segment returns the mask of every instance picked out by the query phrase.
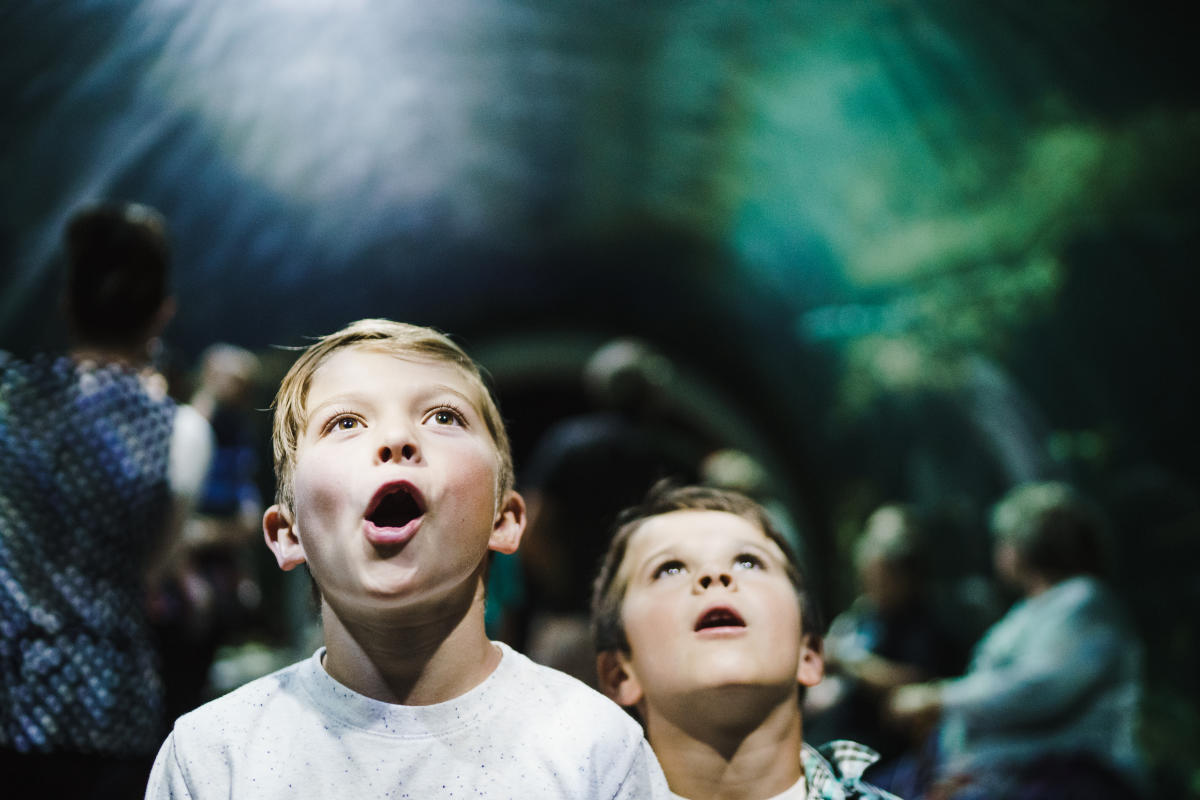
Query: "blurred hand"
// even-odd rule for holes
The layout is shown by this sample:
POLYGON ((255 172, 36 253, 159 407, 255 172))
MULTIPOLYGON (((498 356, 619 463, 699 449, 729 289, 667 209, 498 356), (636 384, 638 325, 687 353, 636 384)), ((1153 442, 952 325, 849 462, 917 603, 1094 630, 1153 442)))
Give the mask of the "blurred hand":
POLYGON ((937 683, 918 683, 899 687, 890 693, 884 704, 884 715, 896 726, 920 737, 927 735, 937 723, 941 714, 941 693, 937 683))

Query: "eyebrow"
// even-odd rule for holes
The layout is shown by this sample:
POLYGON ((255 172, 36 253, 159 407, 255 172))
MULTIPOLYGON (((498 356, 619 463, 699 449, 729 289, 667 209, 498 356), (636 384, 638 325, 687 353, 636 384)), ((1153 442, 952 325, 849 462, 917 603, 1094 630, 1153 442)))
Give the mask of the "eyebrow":
POLYGON ((663 547, 651 552, 649 555, 637 562, 638 567, 652 563, 664 557, 669 556, 677 558, 674 552, 674 545, 666 547, 663 547))
POLYGON ((416 396, 416 399, 428 401, 441 394, 451 394, 461 399, 469 405, 478 413, 482 413, 477 401, 469 395, 454 387, 443 384, 434 384, 416 396))
POLYGON ((357 402, 361 402, 362 398, 356 392, 347 392, 332 396, 321 403, 310 408, 305 409, 304 420, 306 428, 325 408, 343 405, 353 405, 357 402))

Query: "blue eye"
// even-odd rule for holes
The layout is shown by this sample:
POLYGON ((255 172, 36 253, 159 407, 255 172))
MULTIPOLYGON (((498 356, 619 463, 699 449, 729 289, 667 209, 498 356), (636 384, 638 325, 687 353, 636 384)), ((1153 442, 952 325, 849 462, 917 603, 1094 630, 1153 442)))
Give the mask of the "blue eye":
POLYGON ((675 560, 671 560, 665 562, 657 567, 652 574, 652 578, 656 579, 668 575, 679 575, 686 572, 686 567, 681 561, 675 560))
POLYGON ((734 561, 734 568, 739 569, 765 569, 762 559, 752 554, 744 553, 737 556, 734 561))

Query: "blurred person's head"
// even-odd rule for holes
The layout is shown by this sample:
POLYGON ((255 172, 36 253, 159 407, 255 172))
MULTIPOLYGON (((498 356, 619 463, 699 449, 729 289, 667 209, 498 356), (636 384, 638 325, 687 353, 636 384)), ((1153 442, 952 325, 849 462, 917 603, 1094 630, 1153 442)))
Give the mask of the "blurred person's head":
POLYGON ((74 339, 82 346, 138 352, 162 330, 174 310, 169 291, 170 252, 164 219, 157 211, 141 204, 102 203, 81 209, 69 220, 64 236, 68 265, 65 307, 74 339))
POLYGON ((219 405, 232 406, 244 405, 249 399, 260 369, 260 361, 255 354, 241 347, 226 343, 217 343, 206 348, 201 357, 201 369, 200 390, 210 394, 214 402, 219 405))
POLYGON ((902 610, 916 598, 924 578, 923 545, 921 530, 917 516, 911 508, 896 503, 878 507, 868 518, 854 551, 854 562, 862 592, 874 607, 884 614, 902 610))
POLYGON ((732 448, 723 448, 711 452, 705 456, 700 465, 700 477, 704 484, 743 493, 752 498, 759 498, 768 493, 770 483, 768 473, 761 463, 747 452, 732 448))
POLYGON ((995 547, 995 565, 999 577, 1025 591, 1079 575, 1103 576, 1107 572, 1110 541, 1107 522, 1098 508, 1075 488, 1063 482, 1043 482, 1020 485, 1010 491, 994 507, 991 514, 991 526, 995 547))
POLYGON ((654 410, 661 400, 664 388, 671 379, 673 368, 669 360, 645 343, 637 339, 621 338, 611 341, 600 347, 590 356, 584 367, 583 378, 585 389, 593 400, 602 406, 633 416, 654 410))

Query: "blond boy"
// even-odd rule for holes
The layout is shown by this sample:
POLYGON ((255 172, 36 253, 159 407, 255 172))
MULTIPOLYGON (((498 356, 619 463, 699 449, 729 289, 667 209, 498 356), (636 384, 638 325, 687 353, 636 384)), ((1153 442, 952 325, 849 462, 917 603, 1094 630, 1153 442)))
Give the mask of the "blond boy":
POLYGON ((853 742, 834 742, 819 752, 802 742, 801 688, 815 685, 823 675, 820 625, 804 579, 785 540, 760 506, 739 493, 708 488, 659 486, 643 504, 623 513, 596 582, 593 600, 593 629, 601 688, 618 703, 637 712, 676 798, 739 800, 841 800, 892 797, 859 780, 876 755, 853 742))
POLYGON ((665 795, 663 778, 639 729, 613 704, 584 685, 487 639, 484 629, 484 575, 488 551, 513 552, 525 527, 525 505, 514 489, 508 438, 495 404, 470 358, 447 337, 429 329, 383 320, 362 320, 319 340, 302 354, 282 381, 275 403, 274 444, 279 500, 263 516, 266 541, 284 571, 306 563, 320 594, 325 644, 311 658, 255 681, 180 718, 159 754, 146 796, 157 798, 439 798, 645 798, 665 795))

